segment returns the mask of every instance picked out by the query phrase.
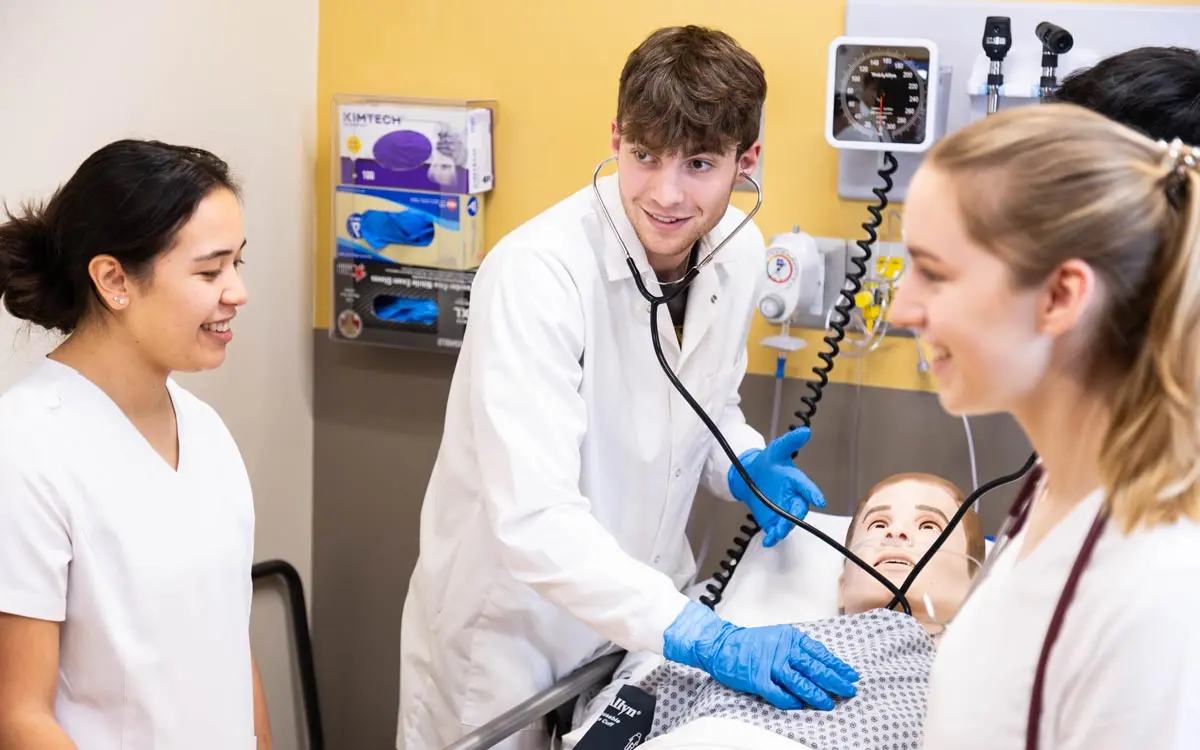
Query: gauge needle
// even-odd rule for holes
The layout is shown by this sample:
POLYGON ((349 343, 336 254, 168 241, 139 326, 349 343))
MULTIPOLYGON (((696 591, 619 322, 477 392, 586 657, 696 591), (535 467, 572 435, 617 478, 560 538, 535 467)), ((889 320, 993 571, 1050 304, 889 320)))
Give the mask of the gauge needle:
POLYGON ((881 93, 878 97, 878 127, 880 132, 882 133, 884 129, 884 108, 883 104, 884 98, 881 93))

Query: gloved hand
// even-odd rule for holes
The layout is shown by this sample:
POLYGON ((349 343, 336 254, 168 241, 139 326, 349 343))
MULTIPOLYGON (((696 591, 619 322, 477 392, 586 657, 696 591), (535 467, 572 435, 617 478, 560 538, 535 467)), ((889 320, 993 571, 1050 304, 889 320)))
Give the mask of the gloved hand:
MULTIPOLYGON (((773 440, 763 449, 751 449, 742 454, 739 459, 760 491, 781 508, 802 520, 811 506, 824 509, 826 502, 819 488, 792 463, 791 455, 805 445, 810 437, 810 428, 800 427, 773 440)), ((747 505, 764 534, 763 545, 769 547, 784 539, 795 525, 776 513, 758 498, 743 479, 735 464, 731 466, 727 475, 730 489, 734 497, 747 505)))
POLYGON ((706 607, 690 600, 682 612, 664 633, 664 656, 669 660, 703 670, 727 687, 760 696, 777 708, 791 710, 809 707, 830 711, 834 706, 832 695, 848 698, 857 694, 853 684, 860 676, 820 644, 790 625, 744 628, 727 623, 706 607))

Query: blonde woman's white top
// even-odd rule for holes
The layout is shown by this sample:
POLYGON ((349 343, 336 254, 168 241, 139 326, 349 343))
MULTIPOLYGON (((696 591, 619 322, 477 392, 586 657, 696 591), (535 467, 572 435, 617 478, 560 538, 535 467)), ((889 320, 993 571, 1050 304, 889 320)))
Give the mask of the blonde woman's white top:
MULTIPOLYGON (((1124 535, 1110 520, 1084 572, 1047 665, 1039 741, 1041 750, 1194 750, 1200 740, 1200 525, 1189 521, 1124 535)), ((1036 664, 1055 608, 1075 558, 1101 506, 1103 494, 1096 491, 1061 521, 1026 558, 1017 560, 1026 536, 1019 533, 996 561, 993 571, 971 596, 945 634, 932 672, 924 750, 1023 750, 1036 664)))
POLYGON ((217 413, 174 382, 167 383, 178 416, 179 470, 171 469, 104 392, 69 367, 48 359, 0 398, 0 612, 62 623, 56 718, 81 750, 178 750, 249 749, 255 747, 249 627, 252 589, 254 514, 250 484, 237 446, 217 413))

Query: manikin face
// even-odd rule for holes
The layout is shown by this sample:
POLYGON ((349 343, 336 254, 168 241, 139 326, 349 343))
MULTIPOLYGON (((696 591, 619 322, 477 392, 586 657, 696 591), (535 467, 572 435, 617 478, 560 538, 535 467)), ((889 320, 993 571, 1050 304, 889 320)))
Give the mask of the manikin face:
POLYGON ((651 154, 637 144, 621 139, 615 121, 612 127, 612 147, 618 163, 618 180, 623 207, 653 267, 660 271, 674 268, 685 262, 692 246, 719 223, 727 210, 733 188, 742 179, 741 174, 752 174, 757 165, 762 145, 756 143, 739 158, 733 150, 722 153, 692 154, 651 154))
MULTIPOLYGON (((884 487, 868 500, 855 522, 850 550, 897 586, 902 585, 920 559, 947 526, 958 507, 956 501, 943 487, 917 479, 907 479, 884 487)), ((927 619, 925 596, 933 602, 933 620, 944 623, 951 619, 964 599, 972 581, 974 568, 969 564, 967 536, 960 523, 922 571, 906 595, 915 616, 927 619)), ((889 590, 854 563, 846 562, 839 585, 839 603, 844 612, 852 614, 888 606, 894 596, 889 590)))
POLYGON ((245 239, 239 200, 228 190, 218 188, 201 201, 193 215, 178 231, 173 245, 155 260, 145 278, 130 278, 110 256, 98 256, 92 263, 92 273, 113 315, 107 323, 139 353, 150 366, 165 372, 177 371, 190 372, 216 368, 224 362, 226 348, 234 335, 231 323, 248 296, 239 271, 245 239), (124 300, 123 304, 112 301, 114 296, 124 300))
POLYGON ((1008 266, 1001 259, 970 239, 961 216, 956 182, 935 167, 920 167, 910 186, 905 207, 905 241, 912 263, 897 291, 890 312, 890 324, 916 331, 930 360, 942 407, 955 416, 1016 411, 1030 403, 1051 372, 1070 370, 1087 332, 1081 322, 1097 298, 1096 276, 1086 264, 1074 260, 1064 263, 1042 283, 1025 288, 1018 287, 1008 266))

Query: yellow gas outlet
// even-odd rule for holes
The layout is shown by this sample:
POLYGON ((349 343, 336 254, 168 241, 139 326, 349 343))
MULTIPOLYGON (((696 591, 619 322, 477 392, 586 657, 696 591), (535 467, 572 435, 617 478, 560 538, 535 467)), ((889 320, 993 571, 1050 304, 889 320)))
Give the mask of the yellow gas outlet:
POLYGON ((868 333, 873 333, 876 325, 882 320, 886 307, 891 303, 896 287, 904 271, 905 261, 902 243, 881 242, 876 244, 874 260, 874 272, 872 279, 863 281, 863 289, 855 297, 855 303, 861 314, 868 333))
POLYGON ((904 260, 900 257, 890 256, 876 257, 876 271, 877 275, 890 281, 895 282, 900 278, 904 268, 904 260))
POLYGON ((874 282, 866 281, 863 290, 858 293, 855 298, 856 305, 860 311, 868 334, 873 331, 874 327, 882 312, 879 286, 874 282))

